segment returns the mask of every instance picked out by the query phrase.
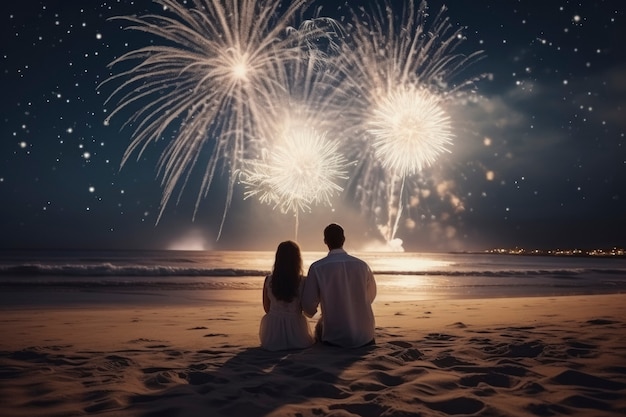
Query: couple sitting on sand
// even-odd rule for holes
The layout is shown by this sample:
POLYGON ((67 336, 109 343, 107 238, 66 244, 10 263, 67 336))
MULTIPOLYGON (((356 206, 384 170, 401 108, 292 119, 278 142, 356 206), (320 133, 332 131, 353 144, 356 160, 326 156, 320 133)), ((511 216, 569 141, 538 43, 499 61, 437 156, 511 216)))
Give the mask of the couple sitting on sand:
POLYGON ((291 241, 281 242, 277 249, 273 271, 265 280, 263 291, 263 306, 266 313, 261 321, 259 334, 262 347, 271 351, 291 349, 302 349, 311 346, 315 341, 329 345, 352 348, 368 345, 374 342, 374 317, 371 305, 376 295, 376 284, 372 271, 365 262, 346 253, 343 246, 345 240, 343 228, 337 224, 331 224, 324 229, 324 242, 330 251, 327 256, 313 263, 310 267, 306 279, 302 275, 302 259, 300 249, 296 243, 291 241), (319 305, 321 309, 321 315, 315 327, 315 337, 312 336, 305 315, 312 318, 316 313, 319 305))

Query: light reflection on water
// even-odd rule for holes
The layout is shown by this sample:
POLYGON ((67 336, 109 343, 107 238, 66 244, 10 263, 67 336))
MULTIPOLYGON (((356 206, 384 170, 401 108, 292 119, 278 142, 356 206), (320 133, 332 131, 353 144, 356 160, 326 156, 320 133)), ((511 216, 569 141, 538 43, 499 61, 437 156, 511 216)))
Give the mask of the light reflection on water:
POLYGON ((452 262, 434 258, 436 255, 413 254, 409 253, 389 255, 391 254, 381 253, 383 254, 359 254, 359 256, 369 264, 372 270, 382 272, 397 272, 432 271, 443 270, 448 268, 454 263, 452 262))
MULTIPOLYGON (((401 273, 406 272, 447 270, 455 264, 453 260, 445 259, 445 254, 403 253, 391 252, 347 252, 362 259, 368 263, 373 271, 388 273, 401 273)), ((206 255, 210 264, 222 263, 226 266, 237 268, 248 269, 271 270, 274 260, 274 252, 264 251, 254 252, 221 252, 215 252, 206 255)), ((305 273, 313 262, 326 256, 328 252, 316 251, 306 251, 302 253, 305 273)))
MULTIPOLYGON (((456 263, 451 260, 446 260, 444 256, 437 254, 411 253, 385 252, 347 252, 350 254, 360 258, 369 264, 371 269, 376 272, 393 273, 413 272, 418 271, 435 271, 448 269, 456 263)), ((303 258, 305 266, 305 271, 311 263, 326 256, 327 252, 303 252, 303 258)))
MULTIPOLYGON (((374 272, 379 290, 377 300, 385 300, 388 294, 393 294, 394 299, 427 299, 507 296, 512 295, 549 295, 608 292, 619 292, 626 287, 626 260, 606 260, 602 259, 514 256, 479 254, 371 252, 353 252, 347 252, 366 261, 374 272)), ((270 271, 273 263, 274 251, 251 252, 205 253, 204 261, 214 266, 223 265, 228 267, 270 271)), ((327 252, 316 251, 304 251, 303 256, 305 275, 312 262, 327 256, 327 252)), ((242 285, 250 285, 253 283, 241 277, 242 285)), ((262 279, 254 280, 255 285, 262 285, 262 279)), ((229 280, 231 286, 234 280, 229 280)))

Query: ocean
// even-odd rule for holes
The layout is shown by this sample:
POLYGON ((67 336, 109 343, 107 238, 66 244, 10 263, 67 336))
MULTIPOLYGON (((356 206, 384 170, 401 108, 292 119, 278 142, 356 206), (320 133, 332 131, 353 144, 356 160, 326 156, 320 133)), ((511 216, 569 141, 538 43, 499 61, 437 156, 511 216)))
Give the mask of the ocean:
MULTIPOLYGON (((264 278, 272 268, 274 253, 259 251, 164 251, 25 250, 1 250, 0 255, 0 308, 51 303, 90 303, 100 299, 113 300, 136 300, 139 293, 143 303, 147 299, 185 302, 189 297, 174 297, 184 294, 225 290, 261 290, 264 278)), ((378 286, 378 299, 390 299, 385 294, 393 294, 393 298, 407 300, 508 297, 515 296, 545 296, 620 293, 626 292, 626 259, 620 258, 500 255, 490 254, 382 252, 350 252, 368 262, 374 273, 378 286)), ((303 252, 305 271, 312 262, 324 256, 326 252, 303 252)))

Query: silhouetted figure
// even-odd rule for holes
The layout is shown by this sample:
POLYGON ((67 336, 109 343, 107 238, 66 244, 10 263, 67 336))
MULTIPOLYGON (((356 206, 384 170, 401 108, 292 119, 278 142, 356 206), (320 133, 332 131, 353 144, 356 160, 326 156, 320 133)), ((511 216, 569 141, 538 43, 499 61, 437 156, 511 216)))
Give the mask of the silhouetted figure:
POLYGON ((286 241, 279 244, 277 249, 272 273, 264 280, 263 295, 263 306, 266 313, 260 324, 259 337, 263 348, 271 351, 291 349, 300 349, 308 347, 314 343, 307 320, 302 312, 301 301, 301 296, 304 279, 302 275, 303 270, 301 253, 298 245, 292 241, 286 241))
POLYGON ((343 248, 345 239, 343 227, 334 223, 327 226, 324 230, 324 242, 329 250, 328 255, 312 264, 309 269, 302 296, 302 305, 304 313, 311 318, 316 314, 318 305, 321 305, 321 315, 315 328, 315 340, 328 344, 344 347, 357 347, 369 344, 374 342, 375 321, 371 305, 376 295, 376 283, 371 269, 364 261, 348 254, 343 248))

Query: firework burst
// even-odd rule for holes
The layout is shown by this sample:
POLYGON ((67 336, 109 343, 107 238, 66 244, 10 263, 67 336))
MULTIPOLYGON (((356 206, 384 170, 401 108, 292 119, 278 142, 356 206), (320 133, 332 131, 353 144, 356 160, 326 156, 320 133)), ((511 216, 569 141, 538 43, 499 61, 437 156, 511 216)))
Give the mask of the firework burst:
POLYGON ((414 86, 399 89, 380 100, 368 121, 367 132, 371 134, 376 156, 384 168, 402 177, 416 174, 436 160, 440 153, 447 151, 452 141, 452 131, 449 117, 441 106, 439 98, 425 89, 416 91, 414 86))
POLYGON ((246 160, 243 168, 239 173, 240 182, 245 186, 244 198, 257 197, 261 202, 272 205, 283 213, 292 213, 296 220, 296 239, 300 212, 311 211, 313 205, 332 205, 331 199, 344 189, 338 184, 346 179, 349 165, 340 150, 343 138, 336 136, 327 139, 327 133, 335 129, 338 116, 342 114, 347 102, 343 90, 337 86, 338 82, 335 67, 329 64, 330 55, 313 45, 306 45, 306 51, 301 60, 284 65, 278 81, 282 86, 281 90, 267 108, 263 124, 259 130, 263 136, 262 141, 266 147, 255 159, 246 160))
POLYGON ((332 205, 331 198, 344 190, 338 183, 347 178, 347 161, 338 151, 338 142, 326 140, 326 135, 310 128, 287 130, 283 136, 261 159, 248 161, 247 166, 241 173, 241 182, 246 189, 244 198, 257 197, 263 203, 272 205, 283 213, 293 213, 296 218, 296 240, 297 236, 299 213, 310 210, 313 205, 332 205))
POLYGON ((368 207, 383 237, 389 242, 394 239, 404 207, 410 197, 406 192, 416 187, 406 185, 448 150, 454 136, 446 106, 468 90, 479 77, 465 80, 452 84, 464 68, 479 57, 482 52, 476 52, 466 56, 454 52, 463 39, 462 28, 454 29, 444 15, 445 7, 428 23, 428 8, 425 1, 407 0, 398 25, 397 14, 387 2, 384 10, 379 5, 372 15, 354 13, 354 29, 349 35, 349 43, 342 53, 339 65, 344 75, 344 80, 355 99, 347 118, 352 121, 350 135, 354 138, 348 158, 360 161, 349 187, 362 207, 368 207))
MULTIPOLYGON (((133 112, 126 124, 133 127, 133 139, 123 157, 122 166, 136 153, 138 159, 148 146, 175 132, 162 153, 158 165, 158 173, 162 178, 163 191, 158 222, 170 198, 178 192, 178 199, 203 150, 209 152, 208 162, 199 168, 204 173, 196 201, 194 217, 219 168, 231 179, 243 159, 256 152, 255 131, 265 109, 281 87, 275 81, 286 62, 299 59, 302 53, 302 42, 293 39, 303 31, 291 30, 290 21, 307 0, 293 0, 281 15, 279 1, 235 0, 191 0, 184 5, 175 0, 154 0, 163 7, 163 14, 151 14, 139 17, 119 17, 128 24, 127 28, 153 35, 155 44, 131 51, 111 63, 112 68, 124 62, 136 62, 132 68, 109 78, 105 83, 121 80, 121 85, 113 91, 108 101, 117 105, 108 119, 129 108, 133 112)), ((233 189, 231 184, 226 197, 224 217, 232 198, 233 189)))

